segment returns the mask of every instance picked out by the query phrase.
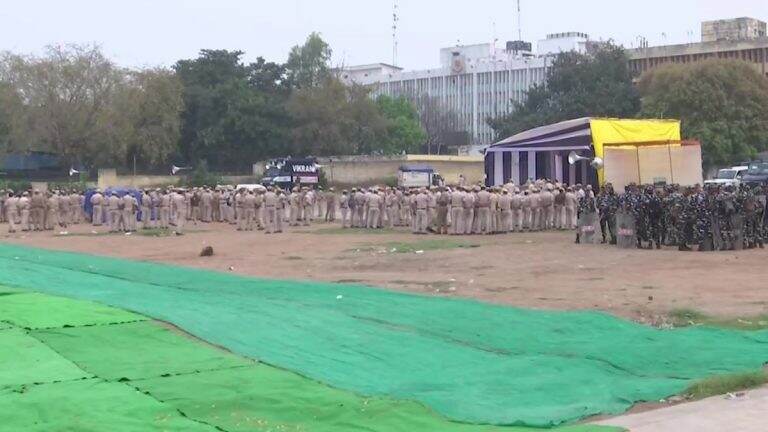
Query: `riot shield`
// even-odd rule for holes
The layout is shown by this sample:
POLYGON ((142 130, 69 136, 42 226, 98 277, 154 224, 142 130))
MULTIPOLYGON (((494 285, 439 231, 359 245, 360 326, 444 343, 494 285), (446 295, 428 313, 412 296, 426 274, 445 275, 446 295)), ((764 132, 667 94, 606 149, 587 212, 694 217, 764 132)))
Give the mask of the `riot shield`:
POLYGON ((583 213, 578 219, 578 224, 577 228, 579 231, 581 244, 598 244, 600 240, 599 229, 600 231, 598 214, 594 211, 589 213, 583 213))
POLYGON ((621 212, 616 213, 616 223, 617 245, 619 248, 628 249, 635 249, 637 242, 637 236, 634 216, 631 213, 621 212))
POLYGON ((742 250, 744 246, 744 219, 743 215, 739 214, 735 214, 731 216, 732 237, 733 241, 733 250, 742 250))

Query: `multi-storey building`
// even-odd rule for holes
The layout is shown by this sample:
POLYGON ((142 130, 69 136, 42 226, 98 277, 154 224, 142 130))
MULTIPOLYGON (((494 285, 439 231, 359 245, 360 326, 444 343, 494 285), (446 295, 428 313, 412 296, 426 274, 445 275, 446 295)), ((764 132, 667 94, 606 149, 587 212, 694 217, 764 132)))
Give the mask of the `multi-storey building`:
POLYGON ((345 68, 338 72, 343 80, 373 87, 373 95, 405 96, 414 99, 425 97, 431 98, 438 103, 431 105, 454 113, 459 123, 456 129, 466 131, 471 145, 489 145, 496 138, 486 120, 510 113, 514 108, 515 103, 523 102, 530 87, 545 83, 548 68, 552 63, 553 55, 565 51, 584 51, 589 47, 587 34, 573 32, 550 35, 544 40, 539 42, 539 54, 533 55, 530 43, 518 41, 507 42, 505 48, 497 48, 491 43, 442 48, 440 52, 440 68, 408 71, 383 63, 345 68))
POLYGON ((644 72, 657 66, 669 63, 689 63, 713 58, 742 60, 752 64, 757 71, 768 76, 768 36, 766 36, 766 23, 750 18, 739 18, 732 20, 723 20, 706 22, 702 23, 702 42, 651 47, 644 47, 628 50, 630 68, 638 76, 644 72))
POLYGON ((701 23, 701 38, 702 42, 712 42, 728 40, 746 40, 759 38, 767 36, 766 31, 766 22, 752 18, 743 17, 741 18, 707 21, 701 23))
MULTIPOLYGON (((415 100, 426 96, 436 102, 429 105, 430 109, 448 110, 455 114, 457 121, 456 130, 465 131, 470 145, 483 146, 493 143, 497 138, 488 124, 488 119, 511 113, 516 103, 523 102, 531 86, 544 84, 555 55, 566 51, 589 52, 598 42, 591 41, 585 33, 569 32, 548 35, 546 39, 539 41, 535 55, 529 42, 509 41, 503 49, 489 43, 446 48, 440 49, 440 67, 433 69, 406 71, 398 67, 382 63, 344 68, 338 72, 343 80, 372 87, 374 95, 406 96, 415 100)), ((721 20, 702 23, 702 42, 695 43, 628 49, 629 67, 637 76, 659 65, 670 63, 688 63, 710 58, 737 59, 749 62, 761 73, 768 76, 768 40, 764 22, 749 18, 739 18, 732 20, 721 20)))

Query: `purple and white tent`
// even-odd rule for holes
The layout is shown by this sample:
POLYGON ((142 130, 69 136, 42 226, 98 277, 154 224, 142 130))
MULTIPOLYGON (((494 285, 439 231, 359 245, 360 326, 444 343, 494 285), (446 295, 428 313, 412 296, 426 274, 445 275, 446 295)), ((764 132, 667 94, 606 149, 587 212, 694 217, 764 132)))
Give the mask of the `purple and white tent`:
POLYGON ((486 184, 490 186, 501 185, 510 181, 520 184, 525 183, 528 179, 547 178, 570 184, 580 183, 597 185, 597 171, 589 165, 588 161, 582 161, 572 166, 568 164, 568 155, 572 150, 584 156, 593 156, 592 133, 589 118, 581 118, 535 128, 517 134, 495 143, 486 149, 485 160, 486 184))

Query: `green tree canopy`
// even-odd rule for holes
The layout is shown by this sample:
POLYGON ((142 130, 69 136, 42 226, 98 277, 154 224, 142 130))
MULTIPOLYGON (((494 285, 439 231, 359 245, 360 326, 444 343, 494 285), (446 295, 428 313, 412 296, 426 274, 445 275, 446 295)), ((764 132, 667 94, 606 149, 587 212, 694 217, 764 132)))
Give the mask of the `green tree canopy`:
POLYGON ((659 67, 644 74, 638 84, 642 95, 642 116, 676 118, 681 120, 683 137, 701 140, 704 166, 708 167, 738 162, 752 158, 758 152, 768 149, 768 79, 754 69, 751 64, 740 61, 714 59, 690 64, 672 64, 659 67))
POLYGON ((531 128, 565 120, 589 116, 622 117, 635 117, 640 108, 639 95, 633 83, 633 78, 628 66, 628 58, 623 48, 609 43, 588 54, 569 52, 558 54, 548 72, 547 83, 535 86, 529 91, 525 102, 516 104, 513 113, 494 119, 489 119, 489 123, 500 139, 531 128))
POLYGON ((214 169, 231 169, 248 167, 252 162, 283 151, 287 135, 288 117, 283 108, 287 93, 285 70, 282 66, 259 59, 254 64, 244 64, 241 60, 243 53, 239 51, 213 50, 203 50, 196 59, 178 61, 174 68, 183 85, 185 109, 182 114, 182 133, 180 145, 181 156, 189 162, 206 161, 214 169))
POLYGON ((419 115, 414 105, 407 99, 403 97, 392 97, 383 95, 376 98, 376 104, 379 110, 388 121, 387 130, 387 138, 384 142, 371 144, 379 144, 377 148, 369 148, 361 151, 365 153, 379 152, 384 154, 413 153, 418 152, 427 139, 426 133, 420 122, 419 115))
POLYGON ((427 136, 419 123, 418 115, 414 107, 407 99, 382 96, 375 100, 371 99, 369 89, 356 85, 346 85, 334 78, 329 78, 319 86, 299 89, 294 91, 287 105, 294 124, 291 133, 293 155, 306 155, 323 156, 353 154, 395 154, 418 151, 427 136))
POLYGON ((330 74, 329 64, 332 53, 330 46, 325 42, 317 32, 312 32, 303 45, 296 45, 291 50, 286 65, 289 80, 291 84, 298 88, 302 88, 315 87, 325 83, 330 74))
POLYGON ((287 105, 293 121, 291 136, 293 144, 292 149, 294 155, 305 155, 322 156, 358 153, 374 143, 381 143, 387 136, 387 121, 381 114, 365 89, 357 86, 347 86, 333 78, 328 78, 319 86, 298 89, 294 91, 287 105))

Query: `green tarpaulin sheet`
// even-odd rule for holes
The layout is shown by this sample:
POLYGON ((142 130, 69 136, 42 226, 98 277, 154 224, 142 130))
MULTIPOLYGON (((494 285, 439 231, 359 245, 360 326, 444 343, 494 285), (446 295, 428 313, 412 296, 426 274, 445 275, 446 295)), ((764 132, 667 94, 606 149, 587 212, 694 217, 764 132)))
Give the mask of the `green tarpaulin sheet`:
MULTIPOLYGON (((330 388, 294 374, 263 365, 250 367, 137 381, 133 384, 155 397, 177 408, 188 417, 215 425, 228 432, 273 431, 351 432, 355 431, 390 432, 438 431, 443 432, 536 432, 527 428, 469 425, 449 422, 437 416, 418 403, 380 398, 362 398, 351 393, 330 388)), ((588 425, 557 428, 552 432, 610 432, 619 430, 588 425)))
POLYGON ((263 280, 191 269, 4 245, 0 247, 0 284, 86 299, 124 308, 173 323, 206 341, 337 387, 362 394, 418 401, 454 420, 470 423, 551 426, 599 413, 620 413, 637 401, 659 399, 681 391, 694 379, 715 374, 760 368, 768 358, 768 332, 739 332, 702 328, 661 331, 611 317, 606 314, 529 311, 462 300, 423 297, 351 285, 263 280))
POLYGON ((54 328, 69 326, 82 326, 120 323, 142 320, 146 318, 129 312, 85 301, 75 301, 33 293, 0 296, 0 320, 9 322, 17 326, 32 329, 54 328))
POLYGON ((182 416, 171 406, 162 403, 122 383, 111 383, 96 379, 84 380, 31 386, 22 391, 0 390, 0 430, 11 432, 209 432, 218 432, 216 428, 193 421, 182 416))
MULTIPOLYGON (((15 387, 24 384, 42 383, 91 377, 71 362, 20 329, 6 329, 0 331, 0 388, 15 387)), ((2 429, 2 418, 4 414, 0 416, 0 429, 2 429)), ((5 412, 0 409, 0 414, 5 412)))
POLYGON ((31 332, 33 336, 76 364, 82 369, 99 377, 112 380, 125 379, 129 380, 250 365, 253 362, 228 353, 204 348, 203 343, 185 338, 151 322, 140 322, 127 324, 104 326, 54 329, 31 332))
MULTIPOLYGON (((245 431, 274 431, 353 432, 362 430, 388 432, 436 431, 447 432, 532 432, 532 429, 469 425, 450 422, 417 403, 380 398, 365 398, 346 391, 335 389, 292 373, 237 357, 225 351, 192 339, 159 323, 147 322, 64 329, 59 333, 49 329, 32 333, 51 343, 62 355, 75 359, 85 368, 111 377, 112 385, 95 379, 62 385, 33 385, 29 383, 12 387, 14 391, 0 391, 0 409, 13 414, 9 422, 0 422, 0 430, 80 431, 95 430, 124 431, 197 430, 178 416, 228 432, 245 431), (101 401, 93 403, 98 398, 113 398, 119 406, 101 401), (125 376, 137 378, 129 383, 114 383, 125 376), (202 365, 220 368, 194 372, 202 365), (185 372, 170 375, 163 371, 185 372)), ((615 429, 588 425, 557 428, 555 432, 611 432, 615 429)), ((59 304, 100 309, 98 305, 37 294, 42 303, 58 300, 59 304)), ((18 377, 31 377, 39 365, 28 361, 11 366, 18 377)), ((65 376, 60 367, 57 373, 48 374, 55 380, 65 376)), ((26 305, 17 310, 7 307, 21 317, 21 310, 30 311, 26 305)))

